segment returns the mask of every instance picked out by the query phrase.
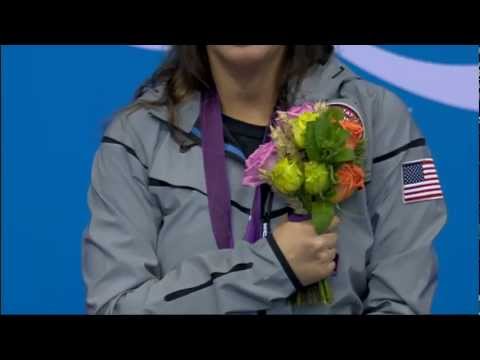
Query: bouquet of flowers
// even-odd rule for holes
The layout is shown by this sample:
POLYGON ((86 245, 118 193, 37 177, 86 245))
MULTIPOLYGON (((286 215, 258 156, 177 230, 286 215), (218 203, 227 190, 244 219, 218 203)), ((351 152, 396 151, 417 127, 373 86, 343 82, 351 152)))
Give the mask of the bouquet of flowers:
MULTIPOLYGON (((284 112, 279 110, 271 128, 271 140, 258 148, 247 160, 243 185, 255 187, 267 182, 273 191, 284 196, 296 215, 304 216, 312 221, 317 234, 325 233, 336 215, 340 204, 351 196, 354 192, 363 188, 365 178, 363 166, 364 144, 364 129, 361 122, 353 111, 342 105, 330 105, 324 102, 316 102, 294 107, 284 112)), ((326 279, 310 287, 296 294, 293 299, 293 304, 331 304, 334 296, 326 279)))

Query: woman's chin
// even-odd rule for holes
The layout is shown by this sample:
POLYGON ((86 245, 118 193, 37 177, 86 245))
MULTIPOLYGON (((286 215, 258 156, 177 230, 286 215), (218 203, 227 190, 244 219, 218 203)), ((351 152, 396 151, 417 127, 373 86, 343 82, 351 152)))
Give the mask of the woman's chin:
POLYGON ((251 65, 272 59, 279 55, 285 46, 277 45, 211 45, 208 47, 210 53, 223 61, 234 64, 243 65, 251 65))

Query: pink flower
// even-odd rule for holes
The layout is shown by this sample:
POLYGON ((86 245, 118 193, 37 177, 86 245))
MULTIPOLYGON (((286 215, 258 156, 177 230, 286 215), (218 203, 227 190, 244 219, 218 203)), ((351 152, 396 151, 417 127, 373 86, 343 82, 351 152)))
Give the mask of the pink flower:
POLYGON ((267 143, 260 146, 246 161, 246 168, 243 179, 242 183, 246 186, 255 187, 264 183, 265 183, 265 179, 262 176, 262 171, 270 171, 275 165, 277 161, 277 150, 274 142, 271 141, 267 143))
POLYGON ((302 113, 307 112, 314 112, 314 104, 312 103, 308 103, 308 102, 301 105, 290 108, 287 112, 287 114, 291 117, 297 117, 301 115, 302 113))

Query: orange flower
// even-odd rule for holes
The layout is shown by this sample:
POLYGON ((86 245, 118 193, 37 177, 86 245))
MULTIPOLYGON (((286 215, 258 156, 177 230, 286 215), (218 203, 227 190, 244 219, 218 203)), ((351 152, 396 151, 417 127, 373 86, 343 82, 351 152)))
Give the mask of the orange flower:
POLYGON ((364 182, 365 176, 363 169, 359 166, 354 164, 344 164, 337 170, 336 174, 338 182, 335 190, 336 194, 330 200, 333 204, 339 203, 345 200, 351 196, 355 190, 359 190, 364 188, 365 186, 364 182))
POLYGON ((343 129, 344 129, 350 133, 350 137, 347 140, 346 146, 350 149, 354 150, 358 144, 363 138, 364 130, 362 125, 360 121, 356 119, 344 119, 339 122, 343 129))

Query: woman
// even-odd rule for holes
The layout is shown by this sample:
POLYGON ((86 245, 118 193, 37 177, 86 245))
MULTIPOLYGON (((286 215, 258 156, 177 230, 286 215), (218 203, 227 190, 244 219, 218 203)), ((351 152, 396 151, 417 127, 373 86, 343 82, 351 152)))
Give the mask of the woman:
POLYGON ((416 314, 429 312, 436 284, 436 260, 432 242, 446 221, 446 211, 442 196, 405 200, 405 167, 431 157, 425 141, 399 98, 386 90, 360 79, 334 56, 332 46, 213 46, 175 46, 168 60, 138 92, 134 103, 119 114, 109 127, 95 158, 89 200, 92 217, 84 238, 84 275, 87 288, 88 313, 93 314, 215 314, 259 313, 268 314, 416 314), (288 208, 280 196, 272 195, 267 186, 262 188, 262 220, 269 225, 256 242, 243 241, 252 206, 254 191, 241 185, 245 160, 264 140, 274 110, 318 100, 337 101, 355 113, 363 124, 367 140, 365 170, 368 186, 343 203, 339 224, 332 224, 327 233, 318 236, 309 222, 298 223, 285 221, 288 208), (335 296, 333 305, 290 306, 288 299, 297 291, 328 277, 335 296))

